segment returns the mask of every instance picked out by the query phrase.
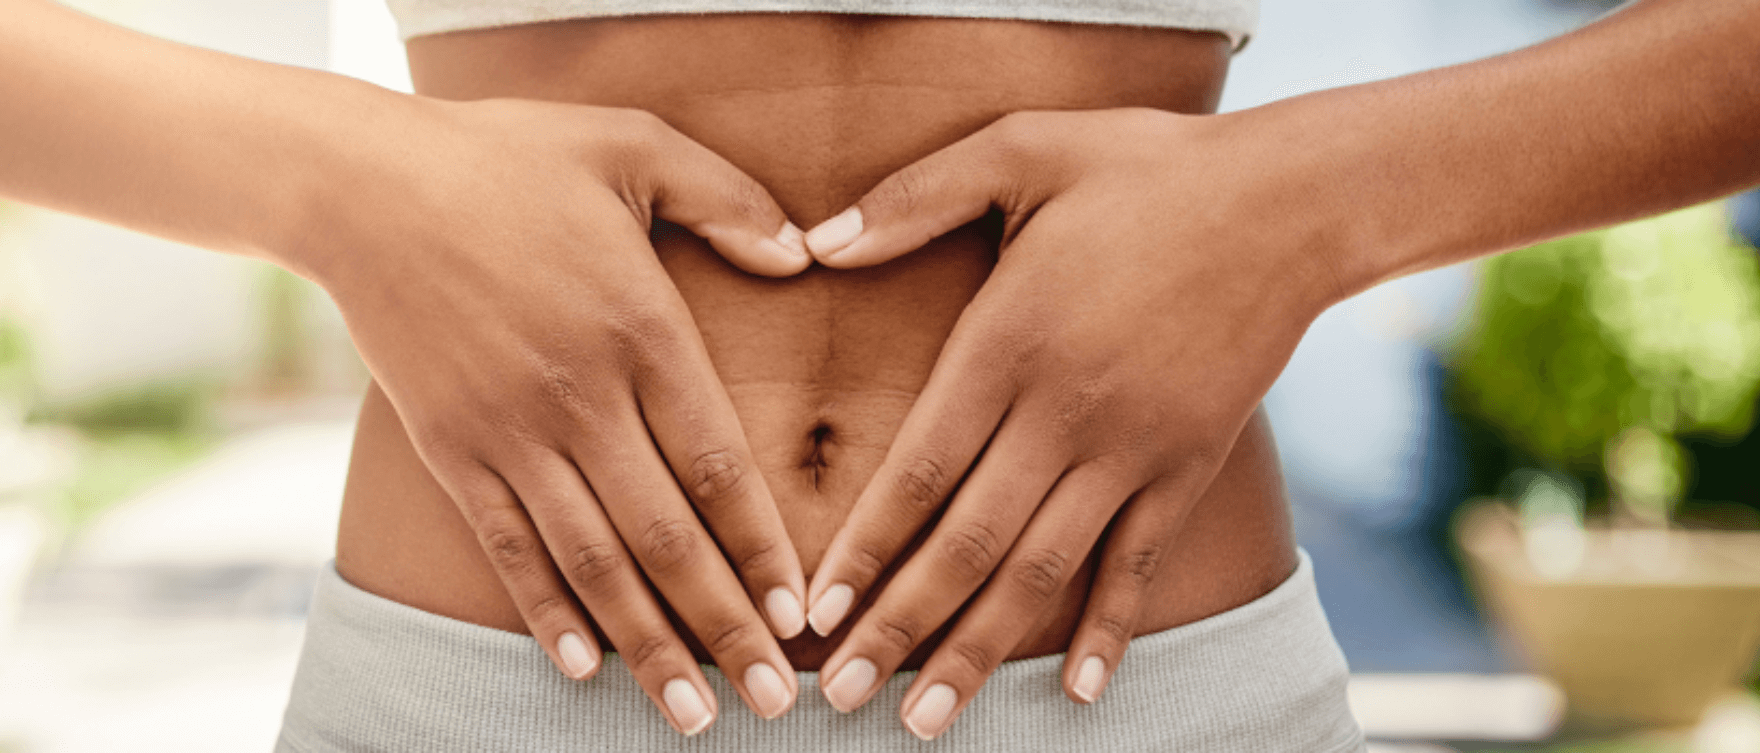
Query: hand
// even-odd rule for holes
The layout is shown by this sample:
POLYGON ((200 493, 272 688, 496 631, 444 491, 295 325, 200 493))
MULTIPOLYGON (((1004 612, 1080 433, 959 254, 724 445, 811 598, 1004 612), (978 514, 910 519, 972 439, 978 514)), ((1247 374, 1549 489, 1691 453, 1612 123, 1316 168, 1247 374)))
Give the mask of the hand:
POLYGON ((900 713, 911 732, 927 740, 943 733, 1111 528, 1088 602, 1064 664, 1063 689, 1077 702, 1094 702, 1133 637, 1139 599, 1185 515, 1221 466, 1241 429, 1310 323, 1330 301, 1332 274, 1312 245, 1279 231, 1301 215, 1268 200, 1253 162, 1218 136, 1211 119, 1134 110, 1015 113, 885 179, 851 209, 807 233, 808 248, 828 267, 882 264, 998 207, 1006 218, 998 265, 955 328, 881 467, 828 549, 809 590, 813 628, 827 635, 934 517, 941 517, 824 665, 827 698, 840 710, 859 707, 921 642, 959 612, 959 618, 905 695, 900 713))
POLYGON ((793 636, 804 627, 802 568, 693 321, 647 239, 652 217, 666 218, 706 238, 735 265, 761 275, 792 275, 811 263, 795 229, 763 187, 721 158, 641 111, 513 101, 457 103, 418 100, 413 118, 387 125, 400 146, 385 159, 355 159, 304 246, 313 275, 336 299, 365 360, 391 400, 424 462, 458 504, 537 640, 568 676, 584 680, 601 665, 589 613, 676 730, 694 735, 716 716, 715 698, 690 650, 674 631, 643 575, 708 650, 754 711, 770 719, 787 711, 799 687, 774 636, 793 636), (767 625, 753 604, 766 604, 767 625))

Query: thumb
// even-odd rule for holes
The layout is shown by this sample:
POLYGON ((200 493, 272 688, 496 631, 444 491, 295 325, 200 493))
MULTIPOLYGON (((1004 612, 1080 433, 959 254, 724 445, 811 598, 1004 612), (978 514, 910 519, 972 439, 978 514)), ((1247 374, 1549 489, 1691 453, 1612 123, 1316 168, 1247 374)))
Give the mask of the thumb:
POLYGON ((890 174, 859 200, 856 205, 816 226, 805 235, 806 246, 817 260, 828 267, 845 268, 876 265, 914 251, 935 238, 983 216, 994 205, 1011 215, 1018 213, 1024 204, 1020 176, 1034 172, 1024 169, 1027 152, 1016 136, 999 127, 1006 118, 890 174))
POLYGON ((813 262, 804 245, 802 231, 789 220, 771 194, 754 179, 705 146, 679 133, 664 152, 650 162, 649 189, 654 215, 677 224, 708 241, 724 258, 748 273, 781 278, 801 272, 813 262))

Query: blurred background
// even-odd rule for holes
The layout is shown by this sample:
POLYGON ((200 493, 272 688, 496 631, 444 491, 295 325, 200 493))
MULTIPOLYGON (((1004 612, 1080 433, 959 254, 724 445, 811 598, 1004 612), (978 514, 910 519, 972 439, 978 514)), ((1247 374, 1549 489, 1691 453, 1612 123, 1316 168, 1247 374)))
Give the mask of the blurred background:
MULTIPOLYGON (((1760 753, 1760 713, 1749 684, 1760 623, 1760 435, 1752 431, 1760 358, 1760 280, 1753 243, 1760 234, 1760 195, 1752 194, 1502 257, 1394 281, 1336 307, 1318 320, 1268 399, 1303 544, 1315 558, 1323 601, 1353 668, 1352 703, 1379 751, 1510 751, 1760 753)), ((0 752, 265 750, 272 744, 295 664, 310 584, 331 552, 355 408, 367 377, 324 293, 278 270, 23 206, 0 204, 0 752)), ((1232 66, 1224 110, 1483 57, 1564 33, 1607 11, 1613 3, 1565 0, 1264 0, 1262 29, 1232 66)), ((378 0, 78 0, 70 5, 148 33, 262 59, 333 70, 404 91, 410 86, 390 18, 378 0)))

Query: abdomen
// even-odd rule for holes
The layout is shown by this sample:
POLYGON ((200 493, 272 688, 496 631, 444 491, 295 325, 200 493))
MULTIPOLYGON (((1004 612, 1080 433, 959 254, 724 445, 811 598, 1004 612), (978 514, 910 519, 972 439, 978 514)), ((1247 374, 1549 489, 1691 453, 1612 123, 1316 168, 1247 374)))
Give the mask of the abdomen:
MULTIPOLYGON (((1215 107, 1227 61, 1227 41, 1220 35, 1159 29, 1005 21, 798 14, 752 14, 579 21, 417 38, 408 46, 418 91, 443 98, 516 97, 645 109, 724 156, 766 186, 796 223, 807 228, 849 205, 882 177, 1014 110, 1145 106, 1200 113, 1215 107)), ((725 263, 702 240, 663 225, 655 232, 655 248, 690 306, 809 574, 888 447, 958 316, 994 266, 997 237, 979 221, 893 263, 856 272, 814 269, 783 281, 746 276, 725 263)), ((365 405, 345 502, 337 564, 344 576, 365 589, 440 614, 510 630, 524 629, 459 514, 421 465, 376 386, 365 405)), ((1263 421, 1255 420, 1190 522, 1158 585, 1139 633, 1181 624, 1248 601, 1280 582, 1295 566, 1274 456, 1263 421)), ((1016 653, 1023 656, 1061 651, 1085 595, 1085 578, 1077 578, 1058 613, 1016 653)), ((815 669, 831 648, 809 635, 784 644, 796 669, 815 669)))

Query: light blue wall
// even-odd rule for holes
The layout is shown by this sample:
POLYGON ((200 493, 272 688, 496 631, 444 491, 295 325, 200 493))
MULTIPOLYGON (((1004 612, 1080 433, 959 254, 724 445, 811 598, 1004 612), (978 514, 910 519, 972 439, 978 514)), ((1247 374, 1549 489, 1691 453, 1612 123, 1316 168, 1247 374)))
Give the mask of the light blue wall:
MULTIPOLYGON (((1421 477, 1436 407, 1425 380, 1426 347, 1447 336, 1457 323, 1470 283, 1470 270, 1457 266, 1389 283, 1332 309, 1315 324, 1266 404, 1273 414, 1293 491, 1352 509, 1391 526, 1406 515, 1427 486, 1421 477)), ((1484 57, 1524 46, 1577 27, 1604 11, 1604 4, 1548 0, 1264 0, 1260 32, 1233 63, 1222 109, 1240 109, 1315 90, 1385 78, 1484 57)))
MULTIPOLYGON (((1284 462, 1301 542, 1314 556, 1322 599, 1355 670, 1495 670, 1506 663, 1474 616, 1435 532, 1459 495, 1450 428, 1440 402, 1440 365, 1434 350, 1459 323, 1471 286, 1471 270, 1463 265, 1390 282, 1332 308, 1315 323, 1266 400, 1284 462)), ((1608 3, 1565 0, 1264 0, 1260 32, 1233 62, 1221 109, 1237 110, 1312 91, 1395 76, 1498 54, 1563 33, 1607 11, 1608 3)))

